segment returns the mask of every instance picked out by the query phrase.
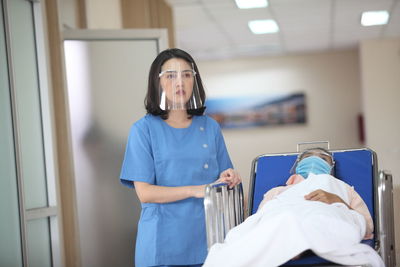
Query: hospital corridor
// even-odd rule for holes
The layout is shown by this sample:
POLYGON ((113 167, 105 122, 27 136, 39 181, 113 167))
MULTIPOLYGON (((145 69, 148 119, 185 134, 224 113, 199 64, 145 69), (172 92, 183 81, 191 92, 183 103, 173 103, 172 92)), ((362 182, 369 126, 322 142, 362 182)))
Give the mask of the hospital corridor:
POLYGON ((400 0, 39 0, 0 0, 0 267, 43 267, 214 266, 225 267, 320 266, 352 266, 395 267, 400 263, 400 0))

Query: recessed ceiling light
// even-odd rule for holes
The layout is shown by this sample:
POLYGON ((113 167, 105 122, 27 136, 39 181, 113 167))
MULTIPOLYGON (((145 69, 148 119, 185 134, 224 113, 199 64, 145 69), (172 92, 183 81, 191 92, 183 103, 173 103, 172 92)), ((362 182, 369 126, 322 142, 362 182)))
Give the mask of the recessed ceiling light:
POLYGON ((267 7, 268 5, 268 4, 267 0, 235 0, 237 6, 241 9, 261 8, 267 7))
POLYGON ((251 31, 255 34, 262 34, 275 33, 279 31, 279 28, 277 24, 274 20, 254 20, 248 22, 248 25, 251 31))
POLYGON ((369 11, 367 12, 363 12, 361 18, 361 23, 363 26, 367 26, 380 25, 387 24, 389 19, 389 15, 388 11, 369 11))

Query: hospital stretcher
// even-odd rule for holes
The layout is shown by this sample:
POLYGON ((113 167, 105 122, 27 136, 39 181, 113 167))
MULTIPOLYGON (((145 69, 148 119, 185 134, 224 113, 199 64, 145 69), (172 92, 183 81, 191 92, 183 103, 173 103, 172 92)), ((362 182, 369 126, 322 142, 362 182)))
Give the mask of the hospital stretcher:
MULTIPOLYGON (((374 248, 381 256, 387 267, 396 267, 393 212, 392 177, 388 172, 378 170, 376 153, 369 149, 365 149, 331 150, 335 161, 334 176, 353 186, 363 199, 367 205, 374 221, 374 239, 362 241, 374 248)), ((215 243, 222 243, 227 232, 233 227, 243 222, 245 213, 244 206, 242 184, 230 189, 224 184, 214 184, 207 185, 204 202, 206 215, 206 222, 208 249, 215 243)), ((284 185, 289 175, 290 170, 299 152, 293 153, 259 155, 253 160, 252 164, 248 198, 247 214, 251 215, 256 212, 265 192, 274 187, 284 185)), ((319 266, 336 265, 314 255, 287 262, 285 266, 319 266)))

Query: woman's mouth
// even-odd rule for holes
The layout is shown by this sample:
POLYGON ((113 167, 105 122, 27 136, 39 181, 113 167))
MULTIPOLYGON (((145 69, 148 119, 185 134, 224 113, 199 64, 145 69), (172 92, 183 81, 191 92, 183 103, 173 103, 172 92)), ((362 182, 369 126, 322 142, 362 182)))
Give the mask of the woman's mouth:
POLYGON ((181 95, 182 96, 186 94, 184 90, 177 90, 176 93, 176 95, 181 95))

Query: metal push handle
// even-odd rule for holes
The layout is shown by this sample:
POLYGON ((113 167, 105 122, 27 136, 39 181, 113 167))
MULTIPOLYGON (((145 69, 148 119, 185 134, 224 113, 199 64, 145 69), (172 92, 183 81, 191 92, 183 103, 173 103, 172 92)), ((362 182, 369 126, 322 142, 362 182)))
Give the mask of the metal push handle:
POLYGON ((303 146, 308 145, 306 146, 310 145, 325 144, 326 144, 328 150, 330 149, 330 145, 329 141, 312 141, 310 142, 301 142, 297 144, 297 152, 300 152, 300 147, 303 146))

